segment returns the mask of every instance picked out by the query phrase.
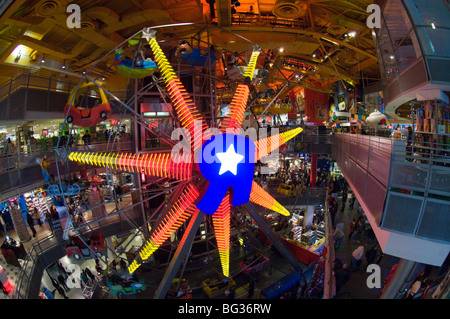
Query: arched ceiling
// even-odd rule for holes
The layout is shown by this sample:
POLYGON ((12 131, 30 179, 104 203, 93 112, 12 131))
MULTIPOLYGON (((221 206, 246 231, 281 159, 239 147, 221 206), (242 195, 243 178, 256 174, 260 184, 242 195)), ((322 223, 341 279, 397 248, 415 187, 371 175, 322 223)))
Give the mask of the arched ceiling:
POLYGON ((274 82, 283 81, 286 73, 295 71, 294 64, 302 63, 315 70, 305 74, 296 83, 323 91, 331 91, 333 82, 340 80, 356 84, 361 78, 367 81, 378 81, 380 77, 376 53, 370 29, 366 27, 367 6, 374 2, 369 0, 335 1, 311 0, 296 1, 288 0, 241 0, 237 3, 233 0, 132 0, 128 1, 114 0, 77 0, 73 1, 59 0, 16 0, 3 10, 0 20, 0 85, 18 73, 31 71, 46 75, 69 75, 68 71, 80 74, 109 53, 92 71, 119 85, 120 79, 110 67, 114 56, 112 50, 143 27, 188 22, 197 24, 158 29, 157 37, 164 47, 176 46, 181 39, 193 39, 198 37, 226 51, 239 52, 252 49, 254 43, 267 52, 271 52, 275 68, 269 71, 269 79, 274 82), (68 28, 66 8, 71 2, 81 7, 81 29, 68 28), (15 58, 19 44, 24 49, 19 60, 15 58), (64 71, 60 71, 63 64, 68 66, 64 71))

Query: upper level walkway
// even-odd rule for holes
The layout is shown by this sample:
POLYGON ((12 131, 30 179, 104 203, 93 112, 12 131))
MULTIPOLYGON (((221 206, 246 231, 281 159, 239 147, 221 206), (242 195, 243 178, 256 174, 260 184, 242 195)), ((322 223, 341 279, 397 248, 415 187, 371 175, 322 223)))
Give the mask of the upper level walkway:
POLYGON ((380 245, 384 253, 409 260, 439 266, 443 263, 450 250, 450 234, 449 230, 450 216, 450 190, 448 186, 450 181, 450 163, 449 150, 431 145, 413 144, 411 149, 407 148, 406 141, 374 136, 347 134, 335 134, 333 146, 333 156, 347 181, 353 190, 368 219, 380 245))

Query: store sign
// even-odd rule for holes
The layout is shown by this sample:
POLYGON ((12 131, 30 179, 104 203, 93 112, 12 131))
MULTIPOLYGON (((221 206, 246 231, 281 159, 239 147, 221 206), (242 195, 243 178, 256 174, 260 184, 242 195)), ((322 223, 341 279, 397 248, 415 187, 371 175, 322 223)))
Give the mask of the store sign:
POLYGON ((251 140, 243 136, 234 134, 227 133, 213 136, 204 143, 198 159, 199 167, 202 174, 208 181, 208 186, 202 198, 197 204, 197 208, 203 212, 209 214, 214 214, 217 210, 228 190, 231 188, 232 200, 232 205, 236 206, 244 204, 249 201, 253 180, 255 157, 255 143, 251 140))
POLYGON ((339 95, 338 96, 338 110, 340 111, 344 111, 346 110, 345 95, 343 94, 339 95))
POLYGON ((62 196, 63 194, 66 196, 73 196, 79 194, 81 189, 79 185, 78 184, 74 184, 70 185, 67 189, 67 185, 63 184, 64 193, 60 191, 59 185, 55 184, 53 184, 48 187, 47 192, 52 196, 62 196))

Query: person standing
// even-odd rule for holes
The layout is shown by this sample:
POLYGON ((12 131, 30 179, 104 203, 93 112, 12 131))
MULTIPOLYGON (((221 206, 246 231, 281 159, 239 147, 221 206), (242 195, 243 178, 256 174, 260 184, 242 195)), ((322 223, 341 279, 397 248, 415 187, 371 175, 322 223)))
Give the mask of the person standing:
POLYGON ((332 224, 333 226, 335 223, 335 219, 337 211, 337 203, 334 197, 332 197, 329 204, 329 210, 331 218, 332 224))
POLYGON ((248 299, 251 299, 253 297, 255 285, 255 279, 252 278, 249 284, 248 297, 248 299))
POLYGON ((34 238, 35 236, 36 238, 36 233, 37 233, 34 227, 34 220, 31 214, 28 212, 26 216, 27 216, 27 222, 32 232, 34 238))
POLYGON ((408 126, 408 132, 407 141, 406 154, 407 156, 406 161, 413 161, 411 160, 413 159, 409 158, 412 154, 412 150, 413 136, 413 131, 411 126, 408 126))
POLYGON ((57 262, 59 263, 57 264, 60 271, 64 274, 65 278, 68 278, 69 275, 65 268, 62 264, 61 262, 57 262))
POLYGON ((349 208, 352 209, 353 209, 356 198, 356 196, 353 192, 352 196, 349 201, 349 208))
POLYGON ((89 268, 86 267, 85 269, 85 273, 87 276, 91 281, 95 282, 95 278, 96 279, 94 275, 89 268))
POLYGON ((350 278, 351 277, 351 273, 348 268, 347 264, 344 264, 343 267, 335 272, 336 288, 336 293, 338 293, 341 288, 350 278))
POLYGON ((55 287, 56 289, 59 293, 64 299, 69 299, 66 295, 64 289, 62 288, 61 287, 58 283, 55 287))
POLYGON ((351 266, 351 270, 354 271, 358 269, 362 262, 362 259, 364 255, 365 247, 362 245, 358 247, 352 252, 351 266))
POLYGON ((345 187, 342 194, 342 206, 341 211, 344 212, 347 200, 348 194, 347 190, 345 187))
POLYGON ((88 279, 87 275, 86 275, 84 270, 82 270, 80 275, 80 279, 81 279, 85 286, 88 285, 89 281, 88 283, 88 279))
POLYGON ((333 237, 334 243, 334 248, 337 249, 341 244, 345 235, 344 236, 344 232, 338 227, 335 225, 332 226, 333 231, 331 235, 333 237))
POLYGON ((348 240, 350 240, 354 232, 356 224, 356 218, 352 218, 354 219, 349 223, 349 231, 348 240))
POLYGON ((373 264, 377 256, 377 247, 376 245, 374 246, 366 252, 365 257, 366 257, 367 265, 373 264))
POLYGON ((229 291, 228 296, 227 294, 227 299, 235 299, 235 288, 236 290, 235 286, 232 286, 230 290, 229 291))
POLYGON ((33 210, 34 217, 37 221, 40 227, 42 227, 42 223, 40 214, 38 209, 36 208, 38 207, 34 207, 34 212, 33 210))
POLYGON ((69 287, 67 286, 65 280, 66 282, 66 280, 63 275, 59 274, 57 278, 59 283, 60 283, 63 288, 68 292, 70 291, 69 287))

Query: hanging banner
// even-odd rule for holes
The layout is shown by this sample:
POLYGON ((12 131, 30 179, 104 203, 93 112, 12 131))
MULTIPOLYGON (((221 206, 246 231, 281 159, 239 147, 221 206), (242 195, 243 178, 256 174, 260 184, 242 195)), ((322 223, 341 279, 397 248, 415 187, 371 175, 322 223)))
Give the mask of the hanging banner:
POLYGON ((324 125, 323 121, 328 121, 329 107, 329 94, 308 89, 305 89, 305 122, 312 123, 316 124, 316 125, 320 126, 324 125))

